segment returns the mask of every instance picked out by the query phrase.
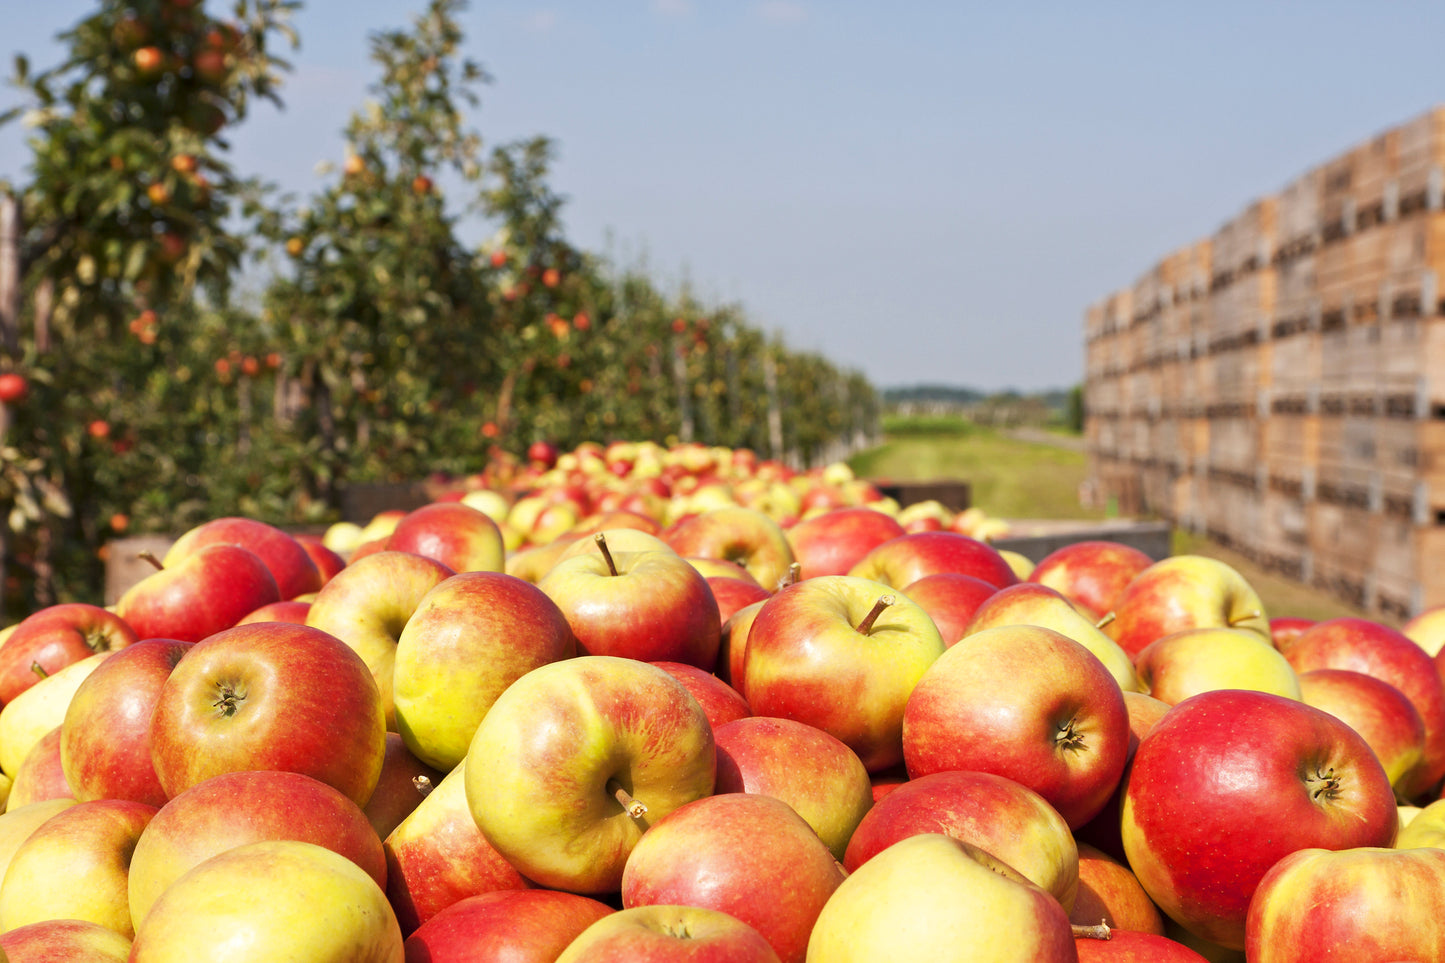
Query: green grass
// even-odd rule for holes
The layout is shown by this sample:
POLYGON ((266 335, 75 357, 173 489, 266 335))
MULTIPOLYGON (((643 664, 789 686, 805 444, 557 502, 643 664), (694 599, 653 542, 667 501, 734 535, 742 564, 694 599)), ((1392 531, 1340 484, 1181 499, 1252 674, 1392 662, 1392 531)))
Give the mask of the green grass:
POLYGON ((962 480, 972 485, 972 502, 990 515, 1011 518, 1087 519, 1104 517, 1102 510, 1086 509, 1079 504, 1078 491, 1088 472, 1085 454, 1052 445, 1016 440, 993 429, 972 425, 959 419, 908 419, 897 432, 889 424, 884 444, 849 459, 854 472, 863 477, 901 481, 962 480))

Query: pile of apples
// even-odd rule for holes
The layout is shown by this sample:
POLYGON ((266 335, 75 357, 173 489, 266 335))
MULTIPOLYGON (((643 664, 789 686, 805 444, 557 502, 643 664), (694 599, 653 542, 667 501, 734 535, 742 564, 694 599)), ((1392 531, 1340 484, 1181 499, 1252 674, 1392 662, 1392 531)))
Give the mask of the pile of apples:
MULTIPOLYGON (((1155 560, 1115 542, 1078 542, 1033 565, 947 527, 913 530, 861 497, 780 522, 757 504, 689 502, 669 520, 590 494, 572 525, 547 540, 509 550, 502 524, 464 500, 440 501, 390 519, 345 559, 323 542, 243 518, 218 518, 185 534, 113 608, 57 604, 8 629, 0 646, 0 769, 9 798, 0 820, 0 950, 9 961, 405 961, 835 963, 909 961, 1445 960, 1445 801, 1445 705, 1439 613, 1399 630, 1362 619, 1268 619, 1257 594, 1232 567, 1198 555, 1155 560)), ((682 478, 722 474, 714 451, 703 470, 675 475, 668 499, 698 496, 682 478)), ((507 505, 546 497, 561 458, 507 505)), ((813 489, 779 476, 800 503, 813 489)))

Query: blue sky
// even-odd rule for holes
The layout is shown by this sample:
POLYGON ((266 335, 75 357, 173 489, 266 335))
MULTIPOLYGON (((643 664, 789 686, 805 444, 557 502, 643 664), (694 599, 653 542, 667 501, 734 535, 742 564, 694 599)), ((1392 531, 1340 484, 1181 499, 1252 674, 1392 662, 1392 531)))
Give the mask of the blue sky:
MULTIPOLYGON (((866 374, 880 387, 932 382, 996 389, 1066 386, 1082 378, 1082 314, 1088 303, 1132 281, 1171 249, 1207 235, 1248 203, 1347 147, 1445 100, 1444 3, 1021 3, 642 0, 473 3, 463 16, 468 51, 494 78, 473 121, 490 145, 542 132, 560 144, 553 185, 567 197, 567 234, 582 247, 647 264, 666 288, 688 279, 705 299, 741 302, 753 324, 866 374)), ((234 136, 233 162, 302 195, 319 185, 315 163, 343 157, 341 129, 375 73, 366 58, 368 33, 407 23, 423 0, 309 0, 296 22, 302 39, 280 112, 262 106, 234 136)), ((0 54, 25 51, 38 66, 55 61, 54 35, 93 8, 81 0, 1 0, 0 54)), ((0 129, 0 179, 22 180, 26 158, 19 129, 0 129)))

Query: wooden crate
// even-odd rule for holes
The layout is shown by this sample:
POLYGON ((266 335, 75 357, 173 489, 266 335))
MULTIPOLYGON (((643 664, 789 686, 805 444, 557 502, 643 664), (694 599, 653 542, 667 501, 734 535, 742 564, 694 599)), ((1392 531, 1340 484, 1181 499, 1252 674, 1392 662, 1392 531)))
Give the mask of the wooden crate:
POLYGON ((1437 107, 1400 126, 1398 184, 1399 212, 1402 217, 1424 210, 1440 210, 1443 182, 1442 171, 1445 167, 1445 107, 1437 107))
POLYGON ((1322 169, 1316 168, 1295 179, 1278 194, 1277 222, 1275 262, 1284 262, 1312 251, 1319 245, 1321 230, 1322 169))
POLYGON ((1230 417, 1216 417, 1209 419, 1208 452, 1208 464, 1210 468, 1240 475, 1255 473, 1260 463, 1259 420, 1251 415, 1230 417))

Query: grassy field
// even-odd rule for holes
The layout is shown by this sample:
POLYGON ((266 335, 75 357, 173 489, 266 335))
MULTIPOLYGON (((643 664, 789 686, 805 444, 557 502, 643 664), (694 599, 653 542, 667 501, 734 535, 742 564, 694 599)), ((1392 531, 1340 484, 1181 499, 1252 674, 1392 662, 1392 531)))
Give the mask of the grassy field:
MULTIPOLYGON (((1104 519, 1105 512, 1080 506, 1077 493, 1087 474, 1087 460, 1075 437, 1036 431, 1017 437, 954 418, 912 418, 885 422, 885 443, 850 458, 854 472, 863 477, 896 481, 963 480, 971 483, 973 503, 989 514, 1005 518, 1104 519)), ((1257 589, 1270 616, 1293 616, 1317 619, 1364 614, 1322 592, 1264 570, 1243 557, 1191 532, 1176 531, 1173 540, 1174 554, 1200 554, 1221 559, 1235 567, 1257 589)))

